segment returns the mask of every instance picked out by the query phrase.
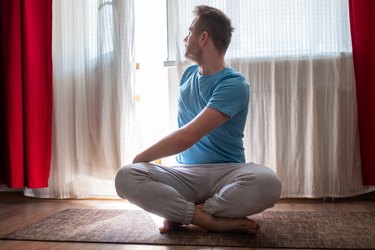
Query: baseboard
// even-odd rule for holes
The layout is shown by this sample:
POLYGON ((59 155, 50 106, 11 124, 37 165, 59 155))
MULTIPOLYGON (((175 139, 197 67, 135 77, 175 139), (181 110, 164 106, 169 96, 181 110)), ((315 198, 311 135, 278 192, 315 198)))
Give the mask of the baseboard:
POLYGON ((0 185, 0 192, 23 192, 23 188, 9 188, 5 185, 0 185))

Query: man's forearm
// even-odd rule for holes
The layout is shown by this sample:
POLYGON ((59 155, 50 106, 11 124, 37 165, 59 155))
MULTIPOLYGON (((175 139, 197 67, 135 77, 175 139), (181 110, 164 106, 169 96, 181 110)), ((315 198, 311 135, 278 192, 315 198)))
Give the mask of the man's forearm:
POLYGON ((229 119, 227 115, 211 108, 207 107, 197 116, 193 120, 183 127, 175 131, 164 138, 144 151, 137 155, 133 161, 133 163, 140 162, 148 162, 172 155, 179 153, 191 147, 195 143, 208 133, 221 125, 229 119))
POLYGON ((133 163, 142 162, 148 162, 162 158, 179 153, 187 149, 193 145, 196 141, 189 138, 189 135, 185 134, 183 130, 177 130, 162 139, 150 147, 138 154, 133 161, 133 163))

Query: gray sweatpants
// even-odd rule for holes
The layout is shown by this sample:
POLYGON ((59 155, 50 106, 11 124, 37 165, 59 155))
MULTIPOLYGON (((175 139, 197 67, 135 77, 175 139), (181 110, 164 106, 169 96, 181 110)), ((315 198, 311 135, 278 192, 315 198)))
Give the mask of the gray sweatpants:
POLYGON ((242 218, 262 211, 274 205, 281 195, 281 184, 275 173, 269 168, 251 163, 235 164, 237 163, 191 165, 187 165, 172 167, 166 167, 148 163, 137 163, 122 167, 116 175, 115 184, 118 195, 123 198, 151 213, 158 215, 169 220, 186 224, 190 224, 193 218, 195 210, 195 204, 204 204, 203 210, 210 215, 229 218, 242 218))

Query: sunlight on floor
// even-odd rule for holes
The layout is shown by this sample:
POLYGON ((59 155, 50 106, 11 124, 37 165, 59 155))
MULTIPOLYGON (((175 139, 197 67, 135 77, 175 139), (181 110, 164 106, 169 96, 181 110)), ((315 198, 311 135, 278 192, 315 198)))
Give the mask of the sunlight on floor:
MULTIPOLYGON (((89 207, 91 208, 100 209, 104 209, 125 210, 142 210, 141 208, 125 200, 116 200, 110 201, 112 200, 105 200, 102 202, 99 200, 88 200, 87 203, 90 203, 89 207)), ((159 216, 149 213, 148 212, 149 215, 157 226, 159 227, 163 225, 163 218, 159 216)))

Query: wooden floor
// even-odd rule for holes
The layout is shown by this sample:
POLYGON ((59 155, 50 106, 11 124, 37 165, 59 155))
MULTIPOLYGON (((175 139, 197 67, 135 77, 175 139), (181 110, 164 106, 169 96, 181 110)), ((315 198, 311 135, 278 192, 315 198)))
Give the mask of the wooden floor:
MULTIPOLYGON (((0 236, 9 233, 22 227, 68 208, 89 208, 112 209, 125 209, 131 205, 125 201, 121 200, 57 200, 39 199, 24 197, 22 193, 16 192, 0 192, 0 236)), ((174 246, 137 245, 127 244, 112 244, 90 243, 83 243, 22 241, 0 240, 0 249, 14 249, 19 250, 26 249, 31 250, 36 249, 40 250, 47 249, 66 249, 73 250, 77 249, 131 250, 168 250, 172 249, 179 250, 212 249, 224 250, 245 249, 251 249, 249 248, 221 247, 174 246)), ((321 199, 282 199, 270 210, 279 211, 355 211, 359 212, 370 211, 375 212, 375 192, 362 196, 344 199, 335 199, 333 203, 331 200, 325 201, 321 199)))

